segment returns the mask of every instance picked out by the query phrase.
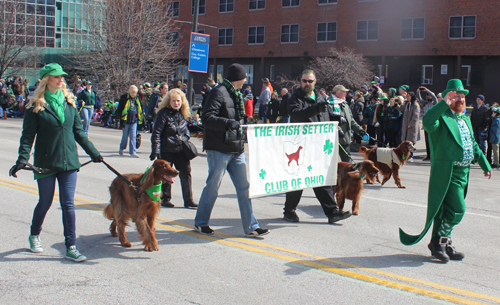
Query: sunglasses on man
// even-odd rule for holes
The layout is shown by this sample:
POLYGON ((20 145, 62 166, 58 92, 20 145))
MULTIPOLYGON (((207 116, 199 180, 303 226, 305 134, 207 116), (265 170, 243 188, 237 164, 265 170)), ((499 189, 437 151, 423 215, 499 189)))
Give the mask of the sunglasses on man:
POLYGON ((313 83, 315 80, 304 79, 300 80, 304 83, 313 83))

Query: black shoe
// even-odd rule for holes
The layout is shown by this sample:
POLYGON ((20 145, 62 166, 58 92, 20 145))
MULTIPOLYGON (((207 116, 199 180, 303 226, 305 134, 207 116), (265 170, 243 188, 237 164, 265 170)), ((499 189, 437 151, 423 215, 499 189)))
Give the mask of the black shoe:
POLYGON ((328 223, 334 223, 341 220, 348 218, 352 215, 350 211, 344 211, 346 212, 340 211, 334 213, 333 214, 328 216, 328 223))
POLYGON ((429 243, 428 247, 434 257, 440 260, 441 262, 446 263, 450 260, 450 258, 447 253, 446 248, 446 247, 448 243, 448 237, 444 237, 436 236, 432 238, 430 243, 429 243))
POLYGON ((285 210, 283 219, 284 218, 286 221, 293 222, 299 222, 299 218, 295 211, 296 210, 288 211, 285 210))
POLYGON ((452 244, 451 238, 450 237, 448 243, 446 246, 446 252, 450 259, 453 260, 463 260, 465 256, 464 253, 456 251, 452 244))
POLYGON ((168 201, 162 201, 161 204, 161 206, 171 208, 175 206, 170 202, 168 201))
POLYGON ((196 225, 194 227, 196 231, 202 234, 207 235, 212 235, 214 234, 214 230, 213 230, 208 226, 204 226, 200 227, 196 225))
POLYGON ((427 157, 422 160, 423 161, 430 161, 430 157, 427 157))
POLYGON ((500 167, 497 165, 492 165, 492 167, 491 165, 492 169, 495 169, 500 167))
POLYGON ((192 209, 196 209, 198 206, 198 204, 193 203, 195 202, 191 202, 189 203, 185 203, 184 206, 185 208, 192 209))
POLYGON ((246 237, 260 237, 268 234, 271 232, 267 229, 258 228, 253 231, 248 233, 249 234, 245 234, 246 237))

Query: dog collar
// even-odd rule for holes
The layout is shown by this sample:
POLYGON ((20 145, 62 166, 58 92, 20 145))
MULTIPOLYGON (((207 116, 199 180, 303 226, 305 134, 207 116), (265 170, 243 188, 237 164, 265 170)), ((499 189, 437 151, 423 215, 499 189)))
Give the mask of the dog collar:
MULTIPOLYGON (((356 163, 354 167, 352 168, 355 170, 357 170, 357 168, 359 164, 360 163, 356 163)), ((357 178, 362 179, 367 175, 364 174, 362 175, 361 175, 357 178)))

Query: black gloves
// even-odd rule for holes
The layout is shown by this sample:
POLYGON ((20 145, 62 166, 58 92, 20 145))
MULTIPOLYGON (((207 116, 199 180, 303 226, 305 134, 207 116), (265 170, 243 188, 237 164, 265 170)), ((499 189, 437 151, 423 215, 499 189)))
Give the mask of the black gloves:
POLYGON ((327 102, 321 102, 317 103, 317 110, 320 112, 326 112, 329 106, 329 103, 327 102))
POLYGON ((359 136, 363 137, 368 134, 367 133, 367 132, 363 130, 361 130, 358 134, 359 136))
POLYGON ((26 166, 26 162, 20 160, 16 162, 16 165, 12 166, 10 170, 9 171, 9 176, 13 176, 13 177, 17 178, 17 177, 16 173, 20 170, 25 168, 26 166))
POLYGON ((238 121, 234 120, 229 120, 226 124, 227 131, 228 130, 236 130, 240 128, 240 123, 238 121))
POLYGON ((100 155, 96 157, 91 160, 95 163, 99 163, 103 162, 103 158, 102 155, 100 155))
POLYGON ((149 157, 151 161, 153 161, 158 158, 158 159, 160 158, 160 154, 155 153, 151 153, 150 157, 149 157))
POLYGON ((337 121, 339 124, 337 125, 341 126, 347 124, 347 121, 343 116, 339 115, 334 115, 332 118, 333 121, 337 121))

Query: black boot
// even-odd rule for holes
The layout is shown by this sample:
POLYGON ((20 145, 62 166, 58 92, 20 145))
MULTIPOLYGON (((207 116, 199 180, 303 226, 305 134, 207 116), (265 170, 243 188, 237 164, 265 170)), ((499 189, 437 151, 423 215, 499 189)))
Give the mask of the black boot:
POLYGON ((429 249, 434 257, 440 260, 441 262, 446 263, 450 260, 450 258, 447 253, 446 248, 448 241, 449 237, 446 237, 434 236, 428 246, 429 249))
POLYGON ((451 238, 448 238, 448 243, 446 246, 446 252, 450 259, 453 260, 463 260, 465 256, 464 253, 456 251, 452 244, 451 238))

